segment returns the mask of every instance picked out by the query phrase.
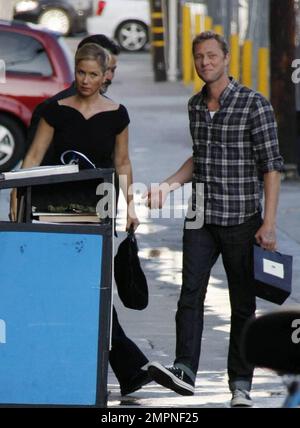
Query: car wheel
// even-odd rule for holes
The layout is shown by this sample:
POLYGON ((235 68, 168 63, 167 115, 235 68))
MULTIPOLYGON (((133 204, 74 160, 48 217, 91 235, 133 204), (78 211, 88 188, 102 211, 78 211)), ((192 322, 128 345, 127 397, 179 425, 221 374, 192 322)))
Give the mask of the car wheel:
POLYGON ((24 154, 25 150, 25 136, 23 131, 18 123, 10 117, 0 114, 0 171, 8 171, 15 167, 17 163, 21 160, 24 154))
POLYGON ((71 21, 70 17, 67 12, 61 9, 57 8, 52 8, 45 11, 39 16, 38 23, 50 30, 59 32, 64 35, 68 35, 71 30, 71 21))
POLYGON ((146 25, 140 22, 136 21, 128 21, 121 23, 116 32, 116 38, 119 44, 124 50, 129 51, 139 51, 143 49, 148 41, 148 30, 146 25))

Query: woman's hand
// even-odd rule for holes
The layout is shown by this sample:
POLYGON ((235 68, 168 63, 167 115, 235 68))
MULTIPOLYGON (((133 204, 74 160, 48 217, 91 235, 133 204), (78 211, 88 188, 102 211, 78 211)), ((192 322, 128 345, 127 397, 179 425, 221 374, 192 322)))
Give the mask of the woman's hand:
POLYGON ((14 189, 11 191, 10 198, 10 212, 9 217, 10 221, 15 222, 17 221, 17 191, 18 190, 14 189))
POLYGON ((127 213, 126 231, 128 232, 131 228, 132 228, 135 232, 140 223, 135 211, 135 208, 133 200, 132 199, 128 206, 127 213))
POLYGON ((135 232, 138 227, 140 223, 139 220, 136 215, 134 216, 130 216, 128 213, 127 217, 126 230, 127 232, 132 228, 133 231, 135 232))
POLYGON ((127 232, 132 228, 134 232, 136 230, 140 223, 138 218, 136 214, 134 201, 133 198, 128 202, 127 203, 127 215, 126 230, 127 232))

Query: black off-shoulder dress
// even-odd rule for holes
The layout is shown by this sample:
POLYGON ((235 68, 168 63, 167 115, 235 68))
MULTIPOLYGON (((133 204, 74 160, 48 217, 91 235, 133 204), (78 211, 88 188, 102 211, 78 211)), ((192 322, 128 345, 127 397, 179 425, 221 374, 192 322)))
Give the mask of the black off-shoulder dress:
MULTIPOLYGON (((79 110, 69 106, 61 104, 57 101, 52 101, 44 110, 42 116, 48 124, 54 128, 54 136, 51 144, 40 165, 50 165, 61 164, 61 154, 66 151, 71 150, 79 151, 89 158, 98 168, 114 168, 113 160, 116 138, 128 125, 130 121, 127 109, 121 104, 114 110, 99 112, 87 119, 82 114, 79 110)), ((95 181, 70 183, 47 186, 47 191, 43 188, 37 187, 33 193, 33 203, 37 211, 69 211, 75 208, 85 211, 93 211, 98 201, 95 190, 100 181, 95 181)))

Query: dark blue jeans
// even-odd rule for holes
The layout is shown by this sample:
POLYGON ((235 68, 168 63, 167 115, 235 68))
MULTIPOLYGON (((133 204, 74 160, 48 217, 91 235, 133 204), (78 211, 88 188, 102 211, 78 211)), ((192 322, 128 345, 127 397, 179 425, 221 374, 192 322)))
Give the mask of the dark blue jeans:
POLYGON ((240 353, 240 340, 242 331, 247 320, 255 313, 256 305, 253 283, 253 245, 255 241, 254 235, 262 224, 261 215, 256 214, 243 224, 227 227, 212 225, 204 225, 201 229, 191 230, 185 229, 183 239, 183 283, 176 316, 176 333, 177 337, 175 365, 184 369, 194 381, 197 371, 200 357, 203 326, 204 302, 211 270, 219 255, 221 254, 227 276, 231 309, 231 324, 228 360, 228 372, 230 389, 241 388, 250 390, 252 381, 253 369, 245 364, 240 353))
POLYGON ((109 355, 109 362, 121 386, 129 385, 131 381, 136 375, 140 374, 141 367, 148 363, 148 359, 132 340, 127 337, 119 322, 116 310, 113 306, 112 329, 112 346, 109 355))

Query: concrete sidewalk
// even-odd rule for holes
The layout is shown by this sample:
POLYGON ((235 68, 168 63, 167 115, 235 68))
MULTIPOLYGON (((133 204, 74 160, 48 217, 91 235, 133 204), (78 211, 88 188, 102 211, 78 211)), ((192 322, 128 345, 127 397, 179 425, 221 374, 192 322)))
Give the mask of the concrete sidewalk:
MULTIPOLYGON (((128 55, 121 54, 117 75, 109 94, 112 98, 125 104, 129 111, 131 120, 130 131, 130 144, 134 175, 134 181, 147 184, 159 181, 176 170, 191 153, 191 140, 188 127, 187 102, 192 93, 190 88, 186 88, 180 83, 154 83, 149 54, 128 55)), ((149 285, 150 301, 147 309, 140 312, 124 308, 115 293, 115 302, 121 323, 129 337, 134 340, 148 357, 150 361, 155 360, 167 365, 173 362, 175 347, 175 313, 181 285, 181 239, 183 222, 183 218, 161 219, 150 219, 147 211, 142 204, 137 208, 141 223, 137 235, 140 248, 140 254, 149 285)), ((206 301, 205 328, 203 338, 202 354, 198 372, 195 395, 191 397, 182 397, 154 383, 149 384, 139 391, 127 397, 120 397, 117 380, 109 369, 109 407, 166 407, 170 408, 183 407, 199 408, 204 407, 225 407, 229 405, 230 395, 228 391, 226 370, 230 315, 226 277, 220 259, 213 269, 206 301)), ((285 305, 298 305, 300 301, 300 182, 283 182, 278 217, 278 238, 280 251, 294 255, 293 294, 285 305)), ((279 407, 283 402, 285 390, 280 378, 270 371, 258 369, 255 373, 252 396, 256 407, 279 407)), ((280 307, 258 299, 258 314, 276 310, 280 307)), ((124 226, 119 222, 120 229, 124 226)))

